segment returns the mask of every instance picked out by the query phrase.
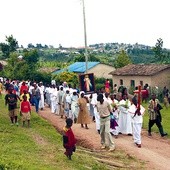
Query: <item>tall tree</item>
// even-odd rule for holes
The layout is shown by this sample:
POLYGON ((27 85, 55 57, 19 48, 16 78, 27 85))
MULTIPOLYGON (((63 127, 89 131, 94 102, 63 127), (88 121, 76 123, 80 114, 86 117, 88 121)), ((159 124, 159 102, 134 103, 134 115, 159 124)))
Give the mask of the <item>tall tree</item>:
POLYGON ((31 43, 30 43, 26 46, 29 48, 35 48, 35 46, 31 43))
POLYGON ((9 56, 11 52, 15 52, 18 47, 18 41, 12 36, 14 35, 9 35, 11 36, 6 36, 6 41, 5 39, 6 43, 0 43, 0 48, 3 54, 4 59, 5 58, 9 58, 9 56))
POLYGON ((116 59, 115 58, 114 67, 117 68, 124 67, 125 66, 132 63, 129 56, 128 56, 124 50, 121 50, 118 55, 116 59))
MULTIPOLYGON (((74 62, 85 62, 85 56, 82 54, 77 55, 74 59, 74 62)), ((97 62, 101 60, 98 58, 93 54, 89 54, 88 57, 88 61, 96 61, 94 62, 98 61, 97 62)))
POLYGON ((160 62, 161 64, 165 62, 166 62, 166 60, 168 56, 168 53, 167 55, 163 49, 163 41, 160 37, 159 40, 158 38, 155 46, 153 49, 153 52, 154 50, 156 60, 160 62))
POLYGON ((8 63, 6 67, 5 65, 4 71, 5 75, 4 76, 9 78, 12 79, 20 79, 18 80, 27 79, 34 80, 36 75, 37 75, 37 71, 38 65, 37 63, 39 58, 38 52, 36 50, 32 50, 30 51, 26 51, 23 53, 23 57, 22 59, 18 59, 18 54, 16 52, 10 53, 10 57, 8 59, 8 63))

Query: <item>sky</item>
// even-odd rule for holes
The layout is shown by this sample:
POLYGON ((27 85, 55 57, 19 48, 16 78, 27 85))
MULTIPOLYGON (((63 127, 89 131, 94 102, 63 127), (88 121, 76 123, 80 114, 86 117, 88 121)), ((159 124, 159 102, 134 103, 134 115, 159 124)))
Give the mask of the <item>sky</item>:
MULTIPOLYGON (((25 48, 30 42, 34 45, 40 43, 43 45, 52 45, 58 48, 60 43, 64 47, 80 47, 84 46, 84 38, 83 11, 82 0, 0 0, 0 42, 5 42, 5 36, 13 35, 14 38, 18 41, 19 45, 23 45, 25 48)), ((170 28, 169 19, 170 15, 169 4, 169 0, 84 0, 85 4, 86 27, 87 37, 87 45, 99 43, 111 43, 116 42, 120 43, 133 44, 137 43, 151 46, 155 46, 157 39, 162 38, 164 48, 170 48, 170 28)))

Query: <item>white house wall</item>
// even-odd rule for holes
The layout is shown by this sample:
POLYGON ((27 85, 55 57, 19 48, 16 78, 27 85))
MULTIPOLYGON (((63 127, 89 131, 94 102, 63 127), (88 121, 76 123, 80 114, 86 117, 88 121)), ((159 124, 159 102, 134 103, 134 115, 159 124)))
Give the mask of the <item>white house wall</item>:
POLYGON ((168 86, 166 87, 170 88, 170 69, 166 69, 168 70, 165 70, 156 75, 155 74, 152 78, 152 82, 153 86, 163 87, 162 88, 165 86, 168 86))
POLYGON ((143 85, 145 85, 147 83, 150 87, 151 83, 151 77, 149 76, 117 76, 113 75, 112 77, 113 81, 113 85, 116 84, 117 84, 119 88, 120 84, 120 79, 124 80, 123 81, 123 86, 127 87, 129 89, 131 85, 131 80, 134 80, 135 82, 135 86, 136 86, 140 85, 140 81, 143 81, 143 85))
POLYGON ((110 72, 115 70, 115 68, 111 66, 103 64, 99 64, 94 67, 88 70, 88 73, 94 73, 94 75, 98 78, 112 78, 112 75, 109 75, 110 72))

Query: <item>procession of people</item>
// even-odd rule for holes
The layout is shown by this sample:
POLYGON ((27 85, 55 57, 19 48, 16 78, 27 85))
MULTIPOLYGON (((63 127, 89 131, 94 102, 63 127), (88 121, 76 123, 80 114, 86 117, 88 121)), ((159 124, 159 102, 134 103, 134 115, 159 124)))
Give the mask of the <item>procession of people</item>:
MULTIPOLYGON (((129 99, 129 94, 126 87, 121 87, 121 92, 117 90, 117 85, 114 86, 114 91, 112 94, 110 89, 109 80, 107 79, 105 83, 105 90, 102 89, 91 93, 78 90, 77 88, 72 88, 70 84, 67 84, 67 82, 63 82, 58 85, 55 83, 44 85, 43 82, 34 82, 24 81, 20 82, 15 80, 10 82, 8 79, 4 85, 6 91, 5 100, 5 104, 8 105, 9 114, 11 125, 18 125, 17 101, 20 101, 20 112, 22 119, 22 125, 25 126, 25 121, 29 122, 28 123, 28 127, 30 127, 31 113, 34 106, 35 108, 35 112, 38 114, 40 110, 43 111, 45 106, 50 109, 51 113, 56 115, 63 119, 71 121, 71 125, 75 123, 80 124, 80 127, 88 130, 89 128, 88 124, 92 123, 96 123, 96 133, 99 133, 101 140, 101 149, 106 149, 109 151, 114 151, 116 147, 113 136, 118 139, 119 135, 124 135, 133 136, 134 144, 140 149, 142 145, 141 131, 142 131, 143 116, 146 111, 139 99, 142 95, 141 95, 139 90, 135 93, 129 99), (32 105, 32 108, 29 106, 32 105)), ((148 135, 151 136, 151 127, 156 124, 162 137, 166 136, 167 134, 163 129, 161 122, 161 115, 160 111, 162 108, 158 99, 156 99, 156 95, 152 93, 152 97, 148 104, 149 123, 148 124, 148 135)), ((2 86, 1 91, 2 93, 2 86)))

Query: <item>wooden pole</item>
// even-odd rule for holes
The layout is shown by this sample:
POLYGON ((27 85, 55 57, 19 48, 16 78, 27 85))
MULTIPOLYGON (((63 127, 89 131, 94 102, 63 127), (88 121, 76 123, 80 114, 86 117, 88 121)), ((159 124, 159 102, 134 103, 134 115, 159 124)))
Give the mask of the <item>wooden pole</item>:
POLYGON ((88 73, 88 58, 87 45, 87 38, 86 25, 86 20, 85 11, 85 7, 84 0, 82 0, 83 6, 83 14, 84 28, 84 36, 85 50, 85 57, 86 69, 86 73, 88 73))

